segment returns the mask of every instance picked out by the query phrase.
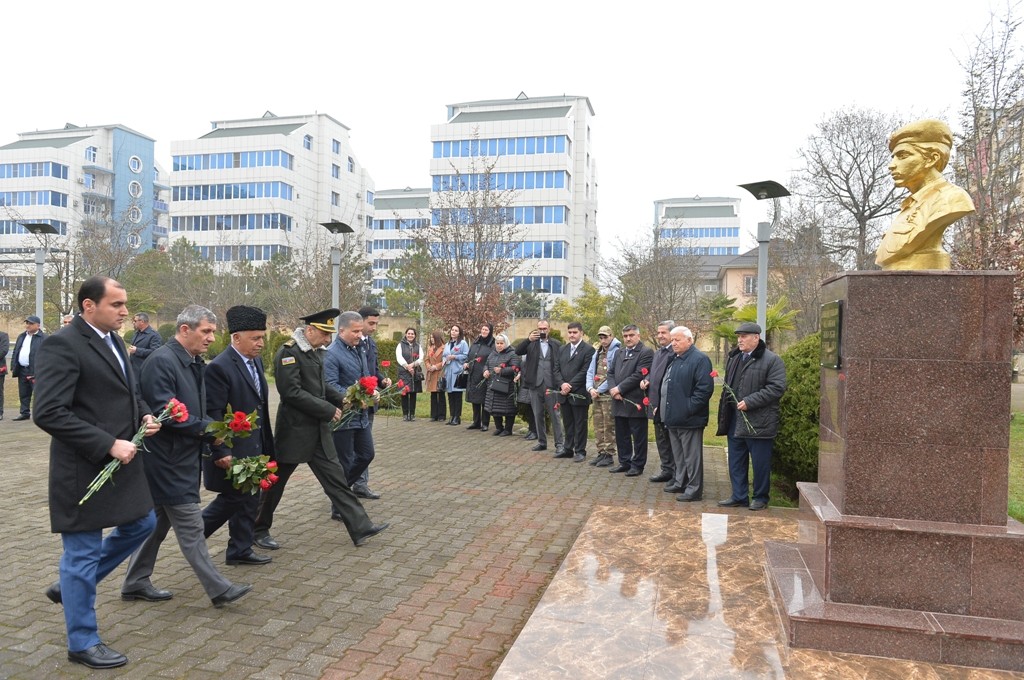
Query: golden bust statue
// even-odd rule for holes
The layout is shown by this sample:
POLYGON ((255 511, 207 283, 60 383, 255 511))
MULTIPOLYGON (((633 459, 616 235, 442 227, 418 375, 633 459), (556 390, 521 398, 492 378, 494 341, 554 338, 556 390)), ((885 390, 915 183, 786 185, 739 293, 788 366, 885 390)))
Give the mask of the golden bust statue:
POLYGON ((911 193, 902 203, 901 210, 884 236, 876 254, 876 263, 886 270, 950 270, 950 257, 942 247, 943 233, 953 222, 974 211, 974 205, 967 192, 945 180, 941 173, 947 164, 952 144, 952 134, 948 126, 941 121, 927 119, 912 123, 891 134, 888 145, 893 158, 888 167, 896 185, 907 189, 911 193))

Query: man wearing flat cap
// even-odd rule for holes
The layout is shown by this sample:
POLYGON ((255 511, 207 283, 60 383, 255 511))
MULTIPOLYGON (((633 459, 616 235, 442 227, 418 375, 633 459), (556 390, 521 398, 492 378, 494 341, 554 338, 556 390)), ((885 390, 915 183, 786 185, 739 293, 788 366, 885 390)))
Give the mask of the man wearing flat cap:
POLYGON ((39 348, 47 336, 40 329, 41 321, 39 317, 32 315, 25 318, 25 330, 17 338, 11 361, 11 375, 18 378, 18 387, 20 402, 20 414, 12 420, 21 421, 30 419, 31 415, 30 406, 35 384, 36 364, 36 356, 39 348))
POLYGON ((948 126, 941 121, 926 119, 908 125, 896 131, 890 138, 889 143, 892 159, 888 167, 897 186, 908 188, 910 194, 902 203, 901 210, 884 236, 876 254, 876 263, 886 270, 950 270, 950 257, 942 248, 943 233, 949 225, 975 210, 971 197, 962 189, 948 182, 941 174, 948 161, 952 144, 952 134, 948 126))
POLYGON ((745 322, 736 329, 737 345, 727 357, 725 383, 720 398, 717 435, 727 435, 729 471, 732 489, 732 496, 717 503, 723 507, 747 507, 751 510, 761 510, 767 507, 770 495, 772 450, 779 423, 779 402, 786 388, 786 373, 784 364, 779 356, 767 349, 765 342, 760 339, 761 328, 757 323, 745 322), (754 473, 752 499, 748 497, 748 470, 752 462, 754 473))
POLYGON ((274 458, 274 442, 269 418, 268 387, 261 358, 266 336, 266 314, 259 308, 241 305, 227 309, 226 316, 231 344, 210 362, 205 372, 207 415, 214 420, 223 420, 227 411, 250 413, 256 411, 258 417, 256 427, 249 437, 235 439, 232 449, 218 442, 211 445, 211 455, 203 460, 204 487, 219 494, 203 511, 204 535, 208 538, 224 524, 228 524, 229 539, 225 556, 227 565, 261 565, 271 562, 271 557, 253 552, 255 520, 260 496, 235 489, 226 474, 234 459, 265 455, 274 458))
POLYGON ((330 343, 332 334, 336 332, 335 319, 341 312, 333 308, 300 318, 304 322, 280 348, 275 358, 275 380, 280 399, 276 422, 276 444, 279 480, 266 492, 261 495, 255 530, 256 544, 266 549, 275 550, 281 547, 270 534, 275 509, 280 502, 288 479, 301 462, 308 464, 345 525, 354 544, 359 547, 370 537, 386 529, 388 524, 373 524, 358 499, 348 486, 345 473, 338 459, 331 434, 330 423, 341 418, 344 395, 325 383, 323 361, 323 348, 330 343))

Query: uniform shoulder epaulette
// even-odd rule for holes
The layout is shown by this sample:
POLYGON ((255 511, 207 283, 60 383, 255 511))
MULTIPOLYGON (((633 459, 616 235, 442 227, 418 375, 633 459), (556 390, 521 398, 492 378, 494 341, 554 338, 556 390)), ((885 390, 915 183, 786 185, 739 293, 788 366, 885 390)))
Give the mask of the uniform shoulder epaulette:
POLYGON ((286 341, 281 345, 290 347, 295 346, 296 342, 294 339, 290 339, 286 341))

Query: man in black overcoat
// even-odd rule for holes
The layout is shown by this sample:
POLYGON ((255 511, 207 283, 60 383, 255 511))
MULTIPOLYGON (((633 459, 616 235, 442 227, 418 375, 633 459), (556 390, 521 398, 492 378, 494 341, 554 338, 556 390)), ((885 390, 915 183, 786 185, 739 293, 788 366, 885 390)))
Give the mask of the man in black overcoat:
POLYGON ((81 312, 66 329, 50 338, 40 350, 34 422, 50 435, 49 504, 51 531, 61 534, 63 546, 59 581, 48 588, 45 595, 54 603, 63 603, 68 636, 68 660, 94 668, 113 668, 127 664, 128 658, 104 645, 99 636, 95 605, 97 584, 135 551, 155 527, 153 504, 144 472, 144 458, 135 459, 137 448, 131 441, 143 422, 148 436, 161 429, 138 394, 125 345, 116 332, 128 315, 124 286, 106 277, 92 277, 83 283, 76 298, 81 312), (89 482, 114 458, 122 463, 113 478, 82 504, 89 482), (116 527, 104 538, 105 527, 116 527))
POLYGON ((589 366, 595 351, 594 347, 583 340, 582 324, 578 322, 570 322, 567 328, 568 342, 558 349, 556 356, 555 381, 558 392, 557 399, 562 415, 565 434, 563 451, 555 454, 554 458, 573 458, 574 462, 583 462, 586 457, 586 450, 589 407, 592 400, 586 389, 586 379, 589 366))
POLYGON ((639 384, 649 375, 653 360, 653 350, 641 342, 638 326, 630 324, 623 328, 623 345, 616 353, 608 374, 609 392, 613 400, 612 411, 615 422, 616 444, 620 464, 608 470, 612 473, 624 472, 629 477, 638 476, 642 473, 646 464, 648 448, 648 427, 647 404, 643 403, 646 396, 639 384))
POLYGON ((203 511, 204 534, 207 538, 227 522, 229 529, 229 539, 225 557, 227 565, 261 565, 271 562, 271 557, 253 552, 255 520, 259 502, 259 495, 235 489, 226 474, 234 459, 265 455, 274 458, 274 443, 269 415, 268 388, 261 357, 266 335, 266 314, 259 308, 241 305, 227 309, 226 316, 231 344, 209 363, 205 372, 207 415, 214 420, 223 420, 229 407, 233 412, 258 413, 257 425, 248 438, 235 438, 232 449, 219 443, 211 446, 211 456, 203 458, 203 474, 205 488, 219 494, 203 511))

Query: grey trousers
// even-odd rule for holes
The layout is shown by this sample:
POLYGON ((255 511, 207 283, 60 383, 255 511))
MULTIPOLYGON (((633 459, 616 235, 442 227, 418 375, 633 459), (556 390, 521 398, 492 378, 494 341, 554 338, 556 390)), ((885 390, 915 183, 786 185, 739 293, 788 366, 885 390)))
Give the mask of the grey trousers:
POLYGON ((551 420, 556 450, 562 450, 564 443, 564 437, 562 419, 554 408, 556 396, 553 390, 551 394, 545 395, 546 388, 541 387, 531 388, 530 401, 536 424, 537 434, 537 444, 547 446, 547 438, 545 420, 545 412, 551 420))
POLYGON ((682 495, 691 498, 700 499, 703 494, 703 428, 679 428, 667 427, 668 432, 671 443, 675 469, 674 472, 673 485, 683 488, 682 495))
POLYGON ((213 598, 225 593, 233 584, 214 567, 204 536, 204 524, 199 503, 176 505, 156 505, 155 512, 157 521, 155 529, 131 558, 121 592, 128 593, 152 585, 151 579, 160 546, 172 526, 181 551, 197 576, 208 597, 213 598))

